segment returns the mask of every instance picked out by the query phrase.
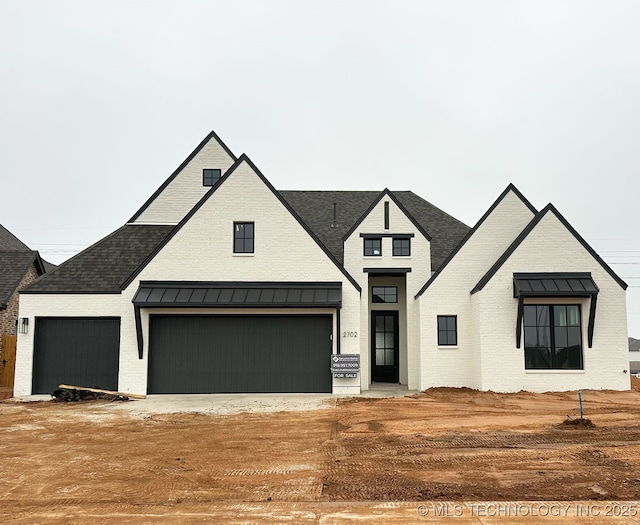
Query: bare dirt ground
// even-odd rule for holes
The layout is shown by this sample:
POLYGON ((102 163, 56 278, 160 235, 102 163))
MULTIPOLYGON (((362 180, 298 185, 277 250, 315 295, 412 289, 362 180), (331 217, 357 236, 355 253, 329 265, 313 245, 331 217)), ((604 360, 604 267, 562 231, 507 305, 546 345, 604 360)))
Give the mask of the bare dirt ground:
MULTIPOLYGON (((640 392, 583 391, 585 416, 596 426, 589 428, 562 424, 568 415, 578 417, 577 393, 507 394, 441 388, 402 398, 386 399, 351 398, 338 400, 336 407, 300 412, 248 413, 220 416, 188 413, 139 416, 100 401, 72 403, 41 402, 23 403, 7 400, 0 402, 0 510, 11 522, 34 523, 318 523, 369 522, 382 515, 386 523, 486 523, 480 519, 433 521, 415 511, 420 502, 517 501, 573 502, 640 501, 640 392)), ((640 506, 634 513, 618 523, 640 523, 640 506)), ((490 523, 521 523, 512 519, 490 523)), ((564 521, 575 523, 603 523, 597 521, 564 521)))

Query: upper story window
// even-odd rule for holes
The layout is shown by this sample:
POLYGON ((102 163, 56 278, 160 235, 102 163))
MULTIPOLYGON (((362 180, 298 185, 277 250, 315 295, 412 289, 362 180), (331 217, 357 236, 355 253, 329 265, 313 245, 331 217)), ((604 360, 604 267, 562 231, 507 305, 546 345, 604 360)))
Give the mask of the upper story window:
POLYGON ((254 253, 254 238, 255 230, 253 222, 234 222, 234 253, 254 253))
POLYGON ((437 316, 438 338, 438 346, 457 346, 457 316, 453 315, 445 315, 443 316, 437 316))
POLYGON ((411 256, 411 238, 395 238, 394 236, 392 243, 392 256, 411 256))
POLYGON ((571 305, 524 305, 525 369, 583 369, 580 307, 576 304, 571 305))
POLYGON ((364 238, 364 256, 382 256, 382 250, 381 246, 382 242, 382 238, 364 238))
POLYGON ((203 169, 203 186, 213 186, 221 177, 221 169, 203 169))
POLYGON ((397 287, 393 286, 387 286, 383 287, 374 286, 372 289, 372 303, 397 303, 397 287))

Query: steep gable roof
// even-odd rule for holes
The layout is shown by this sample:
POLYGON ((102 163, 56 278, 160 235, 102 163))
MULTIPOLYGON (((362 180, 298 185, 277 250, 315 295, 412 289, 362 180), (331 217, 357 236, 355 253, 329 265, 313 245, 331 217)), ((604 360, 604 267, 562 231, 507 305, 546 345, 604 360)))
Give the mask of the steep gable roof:
MULTIPOLYGON (((343 239, 353 227, 375 204, 386 193, 373 191, 304 191, 284 190, 279 192, 320 240, 333 254, 337 260, 343 263, 343 239), (336 206, 337 217, 335 223, 333 218, 334 202, 336 206)), ((469 227, 410 191, 389 191, 406 214, 414 219, 422 230, 431 237, 431 263, 432 269, 439 267, 452 249, 456 246, 468 231, 469 227)))
POLYGON ((431 284, 441 273, 453 258, 458 253, 471 237, 481 226, 497 207, 506 197, 511 192, 517 196, 534 215, 538 212, 533 206, 511 182, 507 187, 479 220, 468 232, 456 247, 452 250, 444 261, 432 275, 430 278, 415 296, 417 298, 424 293, 431 284))
POLYGON ((545 208, 538 213, 527 226, 476 285, 471 291, 471 294, 478 292, 484 288, 484 287, 528 236, 545 216, 549 213, 553 214, 573 236, 602 267, 622 288, 626 290, 627 285, 602 259, 589 244, 585 241, 552 204, 548 204, 545 208))
POLYGON ((182 228, 204 204, 230 177, 233 173, 243 162, 248 164, 250 167, 265 185, 297 221, 336 266, 358 291, 362 291, 360 287, 353 277, 346 271, 342 265, 320 240, 317 236, 301 218, 292 207, 272 185, 249 158, 246 154, 242 154, 236 161, 218 181, 200 200, 180 222, 155 248, 145 259, 123 284, 122 288, 127 287, 144 268, 156 255, 182 228))
POLYGON ((130 223, 134 222, 151 204, 162 192, 203 148, 211 139, 215 140, 234 161, 237 161, 236 157, 226 145, 218 136, 214 131, 211 131, 203 140, 179 166, 164 182, 133 216, 127 221, 130 223))
POLYGON ((65 262, 24 289, 21 293, 119 293, 122 285, 156 246, 169 234, 174 227, 169 225, 145 225, 127 224, 65 262))

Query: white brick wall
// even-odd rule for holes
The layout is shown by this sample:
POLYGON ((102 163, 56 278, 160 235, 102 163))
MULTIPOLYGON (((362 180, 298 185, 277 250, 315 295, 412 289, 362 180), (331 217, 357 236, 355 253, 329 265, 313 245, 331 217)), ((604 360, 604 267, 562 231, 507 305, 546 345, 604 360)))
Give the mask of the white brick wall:
MULTIPOLYGON (((360 306, 360 345, 362 376, 362 389, 368 389, 370 384, 370 315, 369 311, 370 291, 369 274, 363 272, 363 268, 411 268, 411 272, 406 274, 406 290, 402 292, 403 304, 397 306, 405 320, 404 331, 401 321, 400 340, 400 382, 412 389, 418 388, 418 311, 414 296, 431 274, 430 259, 430 243, 415 226, 391 198, 384 196, 344 243, 344 266, 358 282, 363 290, 360 306), (411 257, 393 257, 392 252, 392 237, 382 237, 382 256, 367 257, 363 256, 363 241, 361 234, 415 234, 411 241, 411 257), (384 229, 384 202, 389 202, 389 230, 384 229)), ((388 309, 393 310, 394 306, 390 305, 388 309)))
MULTIPOLYGON (((342 330, 353 329, 360 332, 359 317, 360 295, 356 289, 256 174, 246 161, 237 167, 227 179, 167 244, 122 294, 122 323, 120 381, 121 387, 133 392, 146 392, 148 341, 148 313, 144 313, 143 321, 145 342, 144 359, 139 361, 132 300, 141 280, 248 281, 327 281, 342 282, 343 307, 341 313, 342 330), (233 221, 255 222, 255 254, 233 254, 233 221)), ((360 353, 357 339, 342 339, 342 353, 360 353)), ((336 379, 335 388, 352 387, 351 392, 359 391, 357 380, 336 379)))
MULTIPOLYGON (((552 213, 546 215, 478 295, 479 330, 478 335, 482 357, 480 388, 504 392, 524 390, 536 392, 581 389, 629 389, 628 358, 625 292, 552 213), (513 298, 513 272, 590 272, 600 291, 598 295, 593 347, 588 349, 587 334, 589 299, 577 299, 581 305, 584 366, 584 371, 524 371, 524 345, 516 350, 515 335, 517 300, 513 298)), ((576 302, 568 299, 534 301, 529 298, 528 303, 549 304, 567 304, 576 302)))
POLYGON ((33 294, 20 294, 20 317, 29 317, 29 332, 25 334, 18 334, 14 391, 15 396, 31 395, 34 336, 37 322, 35 317, 121 317, 121 296, 117 294, 103 294, 97 295, 75 294, 64 295, 48 294, 37 295, 33 294))
POLYGON ((202 148, 150 204, 134 222, 143 223, 177 224, 203 196, 211 187, 203 187, 202 170, 206 168, 221 169, 222 175, 233 164, 233 160, 215 138, 211 138, 202 148))
POLYGON ((420 336, 421 366, 420 389, 437 386, 466 387, 480 388, 480 381, 478 374, 480 355, 477 341, 478 319, 474 316, 473 301, 470 291, 535 215, 514 192, 509 191, 451 261, 420 297, 420 336), (458 326, 458 345, 454 347, 437 347, 437 315, 456 315, 458 326))

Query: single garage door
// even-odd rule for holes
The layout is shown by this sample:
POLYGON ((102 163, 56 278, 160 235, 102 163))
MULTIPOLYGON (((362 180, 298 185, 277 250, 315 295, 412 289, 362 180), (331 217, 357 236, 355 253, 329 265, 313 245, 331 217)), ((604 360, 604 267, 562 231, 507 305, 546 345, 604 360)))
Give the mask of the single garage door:
POLYGON ((158 316, 150 318, 149 393, 238 393, 331 392, 330 358, 332 347, 332 316, 299 315, 207 316, 158 316))
POLYGON ((119 357, 120 329, 120 318, 36 318, 32 389, 33 394, 51 394, 61 383, 88 387, 97 386, 104 389, 117 390, 119 357))

